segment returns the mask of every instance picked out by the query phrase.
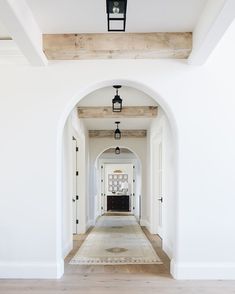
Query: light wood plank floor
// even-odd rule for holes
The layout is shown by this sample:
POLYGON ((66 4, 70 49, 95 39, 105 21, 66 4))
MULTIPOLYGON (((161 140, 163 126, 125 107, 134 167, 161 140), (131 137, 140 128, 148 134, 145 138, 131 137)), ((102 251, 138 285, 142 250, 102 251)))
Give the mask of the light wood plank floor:
POLYGON ((235 281, 177 281, 172 278, 169 273, 169 260, 161 249, 161 240, 156 236, 150 235, 144 227, 143 229, 145 233, 163 262, 163 264, 157 265, 93 265, 86 266, 82 265, 69 265, 68 262, 82 244, 87 235, 81 235, 74 240, 74 249, 66 259, 65 266, 65 273, 61 280, 0 280, 0 294, 23 294, 27 293, 38 294, 78 294, 82 293, 93 294, 141 294, 139 293, 151 294, 155 293, 164 294, 235 294, 235 281))

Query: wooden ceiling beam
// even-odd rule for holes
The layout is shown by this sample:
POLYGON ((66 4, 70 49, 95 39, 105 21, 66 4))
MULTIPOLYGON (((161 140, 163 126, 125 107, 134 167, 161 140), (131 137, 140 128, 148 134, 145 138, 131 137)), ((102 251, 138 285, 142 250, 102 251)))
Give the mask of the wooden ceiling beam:
POLYGON ((121 112, 114 112, 112 111, 112 107, 78 107, 77 109, 79 118, 153 118, 157 116, 158 108, 157 106, 136 106, 130 107, 132 106, 128 107, 123 107, 121 112))
POLYGON ((184 32, 174 33, 162 32, 160 33, 127 33, 119 34, 115 33, 83 34, 43 34, 43 46, 45 54, 49 60, 71 60, 94 59, 149 59, 164 58, 187 59, 192 49, 192 32, 184 32))
MULTIPOLYGON (((145 138, 147 135, 147 130, 121 130, 122 139, 123 138, 145 138)), ((89 130, 89 137, 92 138, 114 138, 114 130, 89 130)))

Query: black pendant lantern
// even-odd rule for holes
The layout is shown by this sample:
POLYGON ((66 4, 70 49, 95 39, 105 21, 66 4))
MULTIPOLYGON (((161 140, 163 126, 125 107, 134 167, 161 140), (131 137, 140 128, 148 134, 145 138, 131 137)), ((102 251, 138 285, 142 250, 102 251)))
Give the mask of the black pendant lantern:
POLYGON ((122 110, 122 100, 118 94, 118 89, 122 88, 121 87, 120 85, 116 85, 112 86, 116 89, 116 94, 112 100, 112 108, 113 112, 121 112, 122 110))
POLYGON ((121 132, 118 125, 119 125, 120 122, 115 122, 116 125, 117 123, 117 127, 114 133, 114 139, 118 140, 121 139, 121 132))
POLYGON ((107 17, 108 27, 108 31, 116 32, 125 31, 126 23, 126 16, 127 0, 106 0, 106 7, 107 17))
POLYGON ((121 148, 117 147, 115 149, 115 154, 119 155, 120 153, 120 149, 121 148))

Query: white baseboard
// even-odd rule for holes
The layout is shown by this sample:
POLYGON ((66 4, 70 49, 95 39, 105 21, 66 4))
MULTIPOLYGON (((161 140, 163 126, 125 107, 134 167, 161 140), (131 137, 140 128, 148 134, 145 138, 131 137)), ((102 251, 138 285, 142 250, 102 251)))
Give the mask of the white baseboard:
POLYGON ((235 263, 176 263, 173 259, 171 262, 171 273, 174 278, 178 280, 216 280, 220 279, 221 280, 234 280, 235 278, 235 263))
POLYGON ((73 248, 73 241, 70 242, 69 241, 63 249, 63 257, 65 258, 70 252, 73 248))
POLYGON ((140 226, 145 226, 148 230, 149 232, 150 230, 150 225, 149 221, 142 219, 140 219, 140 226))
POLYGON ((12 262, 0 263, 0 278, 5 279, 58 279, 62 277, 64 272, 64 262, 61 258, 61 261, 57 263, 53 264, 49 263, 14 263, 12 262))

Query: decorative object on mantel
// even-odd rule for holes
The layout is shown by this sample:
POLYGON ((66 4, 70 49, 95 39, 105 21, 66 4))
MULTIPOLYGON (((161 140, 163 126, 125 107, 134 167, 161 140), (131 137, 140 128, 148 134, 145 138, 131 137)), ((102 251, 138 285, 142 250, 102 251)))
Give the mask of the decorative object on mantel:
POLYGON ((121 132, 119 128, 119 126, 120 122, 118 121, 114 123, 117 124, 117 127, 114 133, 114 139, 118 140, 121 139, 121 132))
POLYGON ((118 93, 118 89, 122 88, 121 87, 120 85, 116 85, 112 86, 116 89, 116 94, 112 100, 112 111, 115 112, 121 112, 122 110, 122 100, 118 93))
POLYGON ((117 147, 115 149, 115 154, 119 155, 120 153, 120 149, 121 148, 117 147))
POLYGON ((106 10, 107 14, 108 30, 110 32, 123 32, 125 31, 126 23, 126 14, 127 4, 127 0, 106 0, 106 10))
POLYGON ((89 234, 69 263, 71 264, 90 265, 137 264, 162 264, 162 262, 149 241, 143 232, 140 226, 137 222, 135 216, 101 216, 98 220, 96 225, 89 234))

